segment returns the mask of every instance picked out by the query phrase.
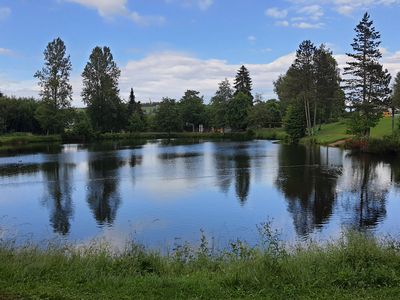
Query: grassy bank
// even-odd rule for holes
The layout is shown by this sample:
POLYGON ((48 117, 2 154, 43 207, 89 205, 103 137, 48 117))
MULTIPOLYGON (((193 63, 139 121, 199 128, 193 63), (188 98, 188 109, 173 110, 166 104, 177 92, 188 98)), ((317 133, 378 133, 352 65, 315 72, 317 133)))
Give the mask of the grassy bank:
MULTIPOLYGON (((341 121, 322 125, 320 130, 317 133, 312 139, 315 143, 323 145, 327 145, 332 144, 339 141, 354 138, 354 136, 348 133, 347 130, 348 127, 346 123, 346 119, 341 121)), ((391 118, 382 118, 379 122, 375 128, 371 128, 371 137, 375 139, 381 139, 392 134, 391 122, 391 118)), ((310 142, 310 138, 307 137, 302 139, 301 143, 306 143, 310 142)))
POLYGON ((259 129, 255 130, 255 138, 257 139, 276 140, 285 140, 285 139, 287 135, 283 128, 262 128, 264 129, 259 129))
POLYGON ((101 134, 95 137, 95 140, 103 140, 140 139, 144 140, 147 139, 166 139, 170 138, 199 139, 239 139, 239 140, 252 138, 253 136, 247 132, 218 133, 214 133, 182 132, 174 132, 170 133, 160 132, 143 132, 141 133, 107 133, 101 134))
POLYGON ((284 245, 271 235, 258 246, 252 248, 241 242, 232 243, 230 251, 212 251, 204 237, 196 249, 184 244, 176 248, 169 254, 164 256, 132 244, 126 250, 119 253, 111 253, 106 246, 92 245, 78 251, 74 248, 50 245, 45 249, 31 246, 20 248, 2 244, 0 248, 0 298, 13 299, 159 299, 228 299, 232 298, 251 299, 397 299, 400 291, 400 243, 396 241, 379 241, 359 234, 351 233, 337 241, 320 246, 316 244, 289 247, 284 245))
POLYGON ((58 143, 62 142, 61 136, 59 135, 35 135, 27 133, 13 133, 15 134, 0 135, 0 146, 11 145, 24 145, 34 143, 58 143))

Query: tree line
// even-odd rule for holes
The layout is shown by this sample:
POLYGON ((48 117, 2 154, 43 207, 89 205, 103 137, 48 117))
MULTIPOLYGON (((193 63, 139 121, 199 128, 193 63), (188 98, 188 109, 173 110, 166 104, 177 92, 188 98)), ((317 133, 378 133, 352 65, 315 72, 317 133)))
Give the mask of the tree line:
POLYGON ((324 45, 315 46, 310 40, 303 41, 297 49, 295 59, 289 69, 274 82, 274 90, 279 100, 272 99, 265 102, 259 94, 253 95, 251 77, 246 67, 240 66, 232 86, 228 79, 220 81, 216 93, 206 105, 203 96, 196 90, 187 90, 179 100, 164 97, 159 104, 155 114, 145 114, 141 102, 137 100, 132 88, 127 102, 121 98, 118 84, 121 72, 116 63, 109 47, 94 47, 82 73, 83 87, 81 96, 86 108, 82 109, 71 108, 72 96, 72 87, 70 83, 72 64, 63 40, 57 38, 50 42, 44 51, 44 66, 34 74, 40 87, 40 100, 6 97, 0 93, 0 132, 29 132, 46 134, 57 133, 88 137, 97 132, 187 131, 212 130, 222 132, 227 130, 242 131, 253 128, 279 127, 283 125, 291 141, 296 142, 303 137, 315 135, 323 124, 335 121, 344 116, 349 120, 349 131, 363 137, 369 137, 370 128, 376 126, 384 111, 391 109, 394 121, 394 113, 400 106, 400 72, 396 77, 392 87, 390 74, 379 62, 382 56, 380 49, 380 34, 375 28, 369 14, 365 13, 361 21, 355 28, 356 35, 351 45, 354 52, 346 54, 349 59, 343 73, 343 79, 333 52, 324 45))
POLYGON ((40 100, 15 98, 0 96, 0 108, 1 132, 28 132, 48 134, 66 134, 87 137, 96 132, 116 132, 127 131, 132 132, 155 131, 171 132, 176 131, 198 131, 201 125, 204 129, 223 132, 228 128, 235 131, 242 131, 248 128, 281 126, 281 114, 279 102, 275 100, 264 101, 260 95, 252 96, 252 81, 248 70, 244 65, 238 70, 233 87, 227 78, 222 81, 209 104, 205 104, 204 99, 197 90, 187 90, 179 101, 166 97, 159 103, 155 114, 145 115, 141 102, 137 100, 132 88, 127 102, 120 97, 118 85, 121 72, 116 63, 109 47, 95 47, 90 55, 89 59, 82 73, 83 85, 81 96, 86 108, 82 109, 75 109, 71 107, 72 97, 72 87, 70 83, 70 76, 72 65, 63 40, 56 38, 48 44, 44 52, 44 66, 34 74, 40 87, 40 100))
POLYGON ((341 79, 337 62, 333 56, 332 52, 323 45, 317 47, 309 40, 303 41, 297 50, 295 60, 286 73, 275 82, 275 91, 284 109, 284 120, 285 128, 290 138, 294 142, 307 135, 312 137, 318 131, 321 124, 330 122, 346 116, 349 132, 363 138, 369 138, 371 129, 377 125, 382 116, 384 111, 392 110, 392 126, 394 130, 394 119, 395 111, 400 108, 400 73, 398 73, 393 85, 391 86, 391 76, 379 61, 382 57, 380 47, 380 34, 375 28, 369 14, 365 13, 362 19, 355 29, 355 36, 351 45, 353 50, 351 53, 347 53, 348 60, 341 79))

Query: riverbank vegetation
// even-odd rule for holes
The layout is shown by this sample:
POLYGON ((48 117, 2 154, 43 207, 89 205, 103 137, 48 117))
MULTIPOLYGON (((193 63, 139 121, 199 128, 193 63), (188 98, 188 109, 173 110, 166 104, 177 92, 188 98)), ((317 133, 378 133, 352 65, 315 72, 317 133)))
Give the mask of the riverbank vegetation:
POLYGON ((280 241, 278 234, 267 225, 260 226, 261 237, 259 245, 252 247, 241 241, 232 242, 227 250, 219 251, 213 248, 203 234, 199 243, 195 248, 188 244, 176 245, 166 254, 162 255, 131 242, 123 251, 114 251, 105 243, 95 243, 77 248, 52 242, 45 246, 35 246, 31 244, 23 247, 17 247, 12 242, 0 241, 0 297, 7 299, 34 299, 38 298, 55 299, 121 299, 126 298, 145 299, 225 299, 229 298, 256 299, 272 298, 277 299, 299 298, 304 299, 326 298, 335 299, 398 299, 400 275, 400 243, 396 240, 387 238, 380 240, 364 234, 350 232, 338 240, 321 244, 311 242, 290 246, 280 241))

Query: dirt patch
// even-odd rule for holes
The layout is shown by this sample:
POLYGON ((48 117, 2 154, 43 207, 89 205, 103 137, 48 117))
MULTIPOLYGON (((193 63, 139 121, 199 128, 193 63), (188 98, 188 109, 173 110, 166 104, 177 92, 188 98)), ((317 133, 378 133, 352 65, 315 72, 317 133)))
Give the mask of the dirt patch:
POLYGON ((351 140, 351 138, 347 138, 345 139, 339 140, 335 142, 328 144, 329 147, 340 147, 344 146, 344 145, 346 142, 351 140))

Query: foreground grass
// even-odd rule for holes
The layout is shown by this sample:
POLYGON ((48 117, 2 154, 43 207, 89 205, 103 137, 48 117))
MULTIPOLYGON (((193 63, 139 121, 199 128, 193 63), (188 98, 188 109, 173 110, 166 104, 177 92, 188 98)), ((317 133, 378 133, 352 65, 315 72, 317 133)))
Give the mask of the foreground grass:
POLYGON ((161 255, 132 244, 123 252, 113 253, 104 246, 94 245, 78 250, 71 247, 49 246, 45 249, 31 246, 20 248, 2 244, 0 248, 0 297, 11 299, 206 299, 266 299, 397 299, 400 291, 400 244, 395 241, 379 242, 372 238, 352 233, 337 241, 320 246, 313 244, 305 246, 286 247, 270 235, 260 246, 252 248, 241 242, 232 243, 230 251, 217 252, 210 250, 204 238, 196 250, 185 244, 177 247, 168 255, 161 255))

